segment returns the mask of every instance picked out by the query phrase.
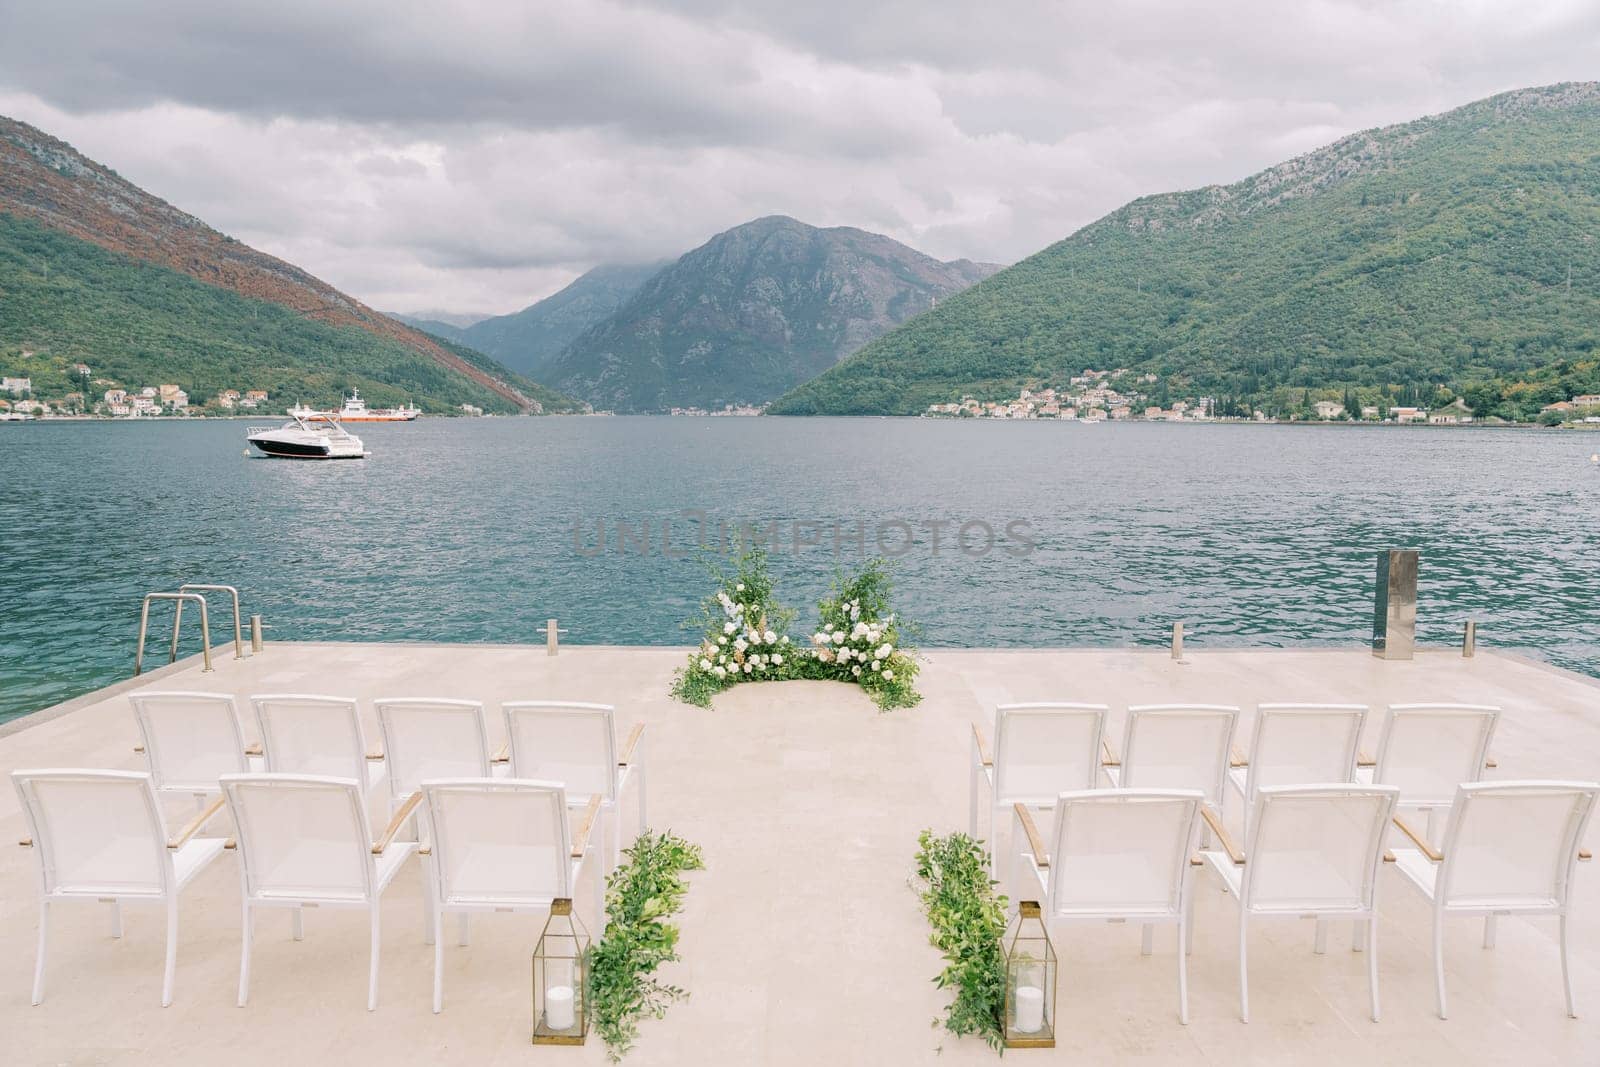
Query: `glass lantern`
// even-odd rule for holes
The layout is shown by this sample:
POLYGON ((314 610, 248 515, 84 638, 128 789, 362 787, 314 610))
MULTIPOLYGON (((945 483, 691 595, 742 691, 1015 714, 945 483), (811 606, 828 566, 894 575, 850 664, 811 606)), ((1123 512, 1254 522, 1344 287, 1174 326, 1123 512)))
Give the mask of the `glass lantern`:
POLYGON ((555 899, 532 958, 533 1018, 532 1044, 581 1045, 585 1039, 588 1021, 586 999, 589 935, 573 911, 571 899, 555 899))
POLYGON ((1054 1022, 1057 974, 1057 961, 1038 902, 1024 900, 1006 935, 1006 976, 1004 1022, 1005 1046, 1011 1048, 1051 1048, 1055 1047, 1054 1022))

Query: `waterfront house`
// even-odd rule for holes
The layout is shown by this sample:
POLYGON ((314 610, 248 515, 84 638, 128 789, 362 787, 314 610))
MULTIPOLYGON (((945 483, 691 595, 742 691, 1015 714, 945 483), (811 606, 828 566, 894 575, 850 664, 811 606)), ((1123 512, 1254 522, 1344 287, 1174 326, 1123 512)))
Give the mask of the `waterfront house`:
POLYGON ((254 401, 259 404, 268 400, 270 396, 266 390, 253 389, 255 390, 248 390, 244 395, 244 399, 254 401))
POLYGON ((1346 412, 1343 404, 1336 402, 1323 400, 1317 402, 1313 405, 1317 415, 1320 419, 1327 420, 1338 418, 1346 412))
POLYGON ((105 403, 109 405, 125 405, 127 400, 128 395, 126 391, 119 388, 105 391, 103 398, 105 403))
POLYGON ((159 414, 160 406, 154 397, 142 393, 137 396, 130 397, 128 401, 129 414, 134 416, 159 414))
POLYGON ((1571 403, 1577 407, 1600 407, 1600 394, 1586 394, 1573 397, 1571 403))
POLYGON ((139 395, 153 400, 160 394, 155 386, 145 386, 140 389, 139 395))
POLYGON ((0 388, 14 396, 20 396, 32 391, 31 379, 26 377, 5 377, 0 379, 0 388))
POLYGON ((51 410, 48 404, 36 400, 27 399, 14 402, 11 408, 17 412, 39 415, 48 414, 51 410))
POLYGON ((162 406, 174 409, 182 409, 188 406, 188 393, 175 384, 162 384, 159 388, 160 401, 162 406))
POLYGON ((1428 411, 1417 407, 1405 406, 1390 408, 1390 418, 1397 423, 1425 423, 1428 419, 1428 411))
POLYGON ((1473 412, 1463 399, 1458 398, 1450 404, 1429 414, 1428 423, 1435 425, 1445 425, 1466 424, 1474 421, 1473 412))

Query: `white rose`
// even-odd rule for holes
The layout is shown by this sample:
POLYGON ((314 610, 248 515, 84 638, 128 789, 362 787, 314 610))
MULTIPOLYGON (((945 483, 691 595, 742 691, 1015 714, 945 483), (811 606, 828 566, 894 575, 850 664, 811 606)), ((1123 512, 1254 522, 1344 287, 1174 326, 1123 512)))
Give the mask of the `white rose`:
POLYGON ((852 667, 852 676, 859 676, 861 672, 861 668, 858 666, 854 666, 856 667, 852 667))
POLYGON ((775 654, 772 658, 773 665, 781 666, 783 663, 783 656, 775 654))
POLYGON ((775 632, 768 629, 764 634, 766 643, 771 644, 777 642, 777 636, 775 632))
POLYGON ((722 678, 726 676, 726 669, 720 665, 713 668, 713 672, 718 678, 722 678))
POLYGON ((894 649, 891 643, 885 643, 877 649, 877 657, 881 659, 888 659, 892 654, 894 649))
POLYGON ((727 642, 727 638, 724 636, 720 636, 722 637, 718 637, 717 642, 719 646, 726 646, 727 642))
POLYGON ((723 632, 726 634, 733 634, 737 628, 736 624, 731 621, 726 623, 723 628, 723 632))
POLYGON ((742 583, 736 583, 736 592, 743 592, 745 589, 745 585, 742 583))
POLYGON ((790 642, 789 636, 785 635, 780 639, 780 644, 787 646, 790 642))
POLYGON ((894 672, 891 670, 884 670, 882 673, 883 679, 892 681, 894 677, 894 672))
POLYGON ((747 642, 742 637, 735 640, 734 647, 737 651, 742 652, 746 650, 749 647, 747 642))
POLYGON ((835 632, 832 636, 833 643, 837 645, 843 644, 845 640, 845 636, 843 632, 835 632))
POLYGON ((841 662, 847 662, 852 656, 853 652, 854 651, 847 647, 839 650, 838 655, 838 660, 841 662))
POLYGON ((871 669, 875 672, 881 670, 881 665, 879 659, 873 659, 871 662, 871 669))
POLYGON ((699 660, 699 665, 702 670, 708 670, 713 666, 708 658, 703 658, 699 660))
POLYGON ((753 665, 747 661, 743 666, 744 673, 748 674, 753 671, 753 665))

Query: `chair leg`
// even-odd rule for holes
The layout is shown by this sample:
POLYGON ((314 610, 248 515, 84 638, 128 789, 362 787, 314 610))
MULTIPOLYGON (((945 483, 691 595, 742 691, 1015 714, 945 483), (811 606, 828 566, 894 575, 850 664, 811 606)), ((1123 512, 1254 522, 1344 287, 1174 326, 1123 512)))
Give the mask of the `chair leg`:
POLYGON ((241 959, 237 1005, 241 1007, 246 1006, 248 996, 253 934, 253 912, 247 900, 243 906, 241 959))
POLYGON ((49 902, 42 900, 40 904, 39 931, 36 960, 36 967, 31 1002, 34 1006, 42 1002, 48 936, 49 902))
POLYGON ((377 1006, 380 953, 380 909, 378 900, 374 899, 370 908, 370 938, 371 942, 370 953, 368 1004, 368 1011, 375 1011, 377 1006))
POLYGON ((978 811, 979 763, 975 750, 969 759, 969 836, 976 838, 978 831, 978 811))
POLYGON ((1560 917, 1560 941, 1562 972, 1566 1006, 1568 1017, 1576 1018, 1575 1005, 1568 958, 1568 917, 1564 911, 1560 917))
POLYGON ((177 891, 173 890, 167 902, 167 936, 162 998, 162 1007, 170 1006, 173 998, 178 928, 178 910, 177 891))
POLYGON ((1380 1009, 1377 960, 1377 939, 1378 923, 1375 915, 1367 920, 1367 948, 1372 1021, 1378 1022, 1380 1018, 1380 1009))
POLYGON ((459 947, 467 947, 470 942, 470 917, 468 912, 459 912, 457 920, 457 939, 459 947))
MULTIPOLYGON (((443 939, 436 936, 433 940, 434 958, 433 1011, 436 1015, 442 1011, 442 977, 443 955, 443 939)), ((430 922, 434 929, 438 928, 443 919, 442 912, 430 902, 430 922)))
POLYGON ((1436 906, 1433 918, 1433 947, 1436 989, 1436 1002, 1438 1015, 1441 1020, 1447 1018, 1447 1013, 1443 953, 1443 933, 1442 913, 1436 906))
POLYGON ((296 906, 291 909, 291 932, 293 941, 303 941, 304 937, 303 914, 303 907, 296 906))
POLYGON ((434 881, 431 855, 421 856, 421 866, 423 881, 424 935, 424 943, 428 945, 436 945, 438 930, 434 881))
POLYGON ((647 812, 646 777, 644 764, 640 763, 635 769, 637 777, 636 787, 638 796, 638 822, 637 827, 638 835, 643 835, 648 827, 647 812))
POLYGON ((1141 956, 1149 956, 1153 954, 1153 942, 1154 928, 1152 924, 1147 923, 1142 925, 1141 942, 1141 956))
POLYGON ((1184 954, 1192 954, 1195 927, 1194 918, 1194 890, 1191 884, 1185 908, 1184 954))
POLYGON ((1188 1005, 1187 959, 1189 945, 1192 934, 1192 924, 1189 920, 1187 909, 1182 909, 1179 914, 1179 942, 1180 948, 1177 953, 1179 1002, 1179 1018, 1181 1024, 1187 1025, 1189 1020, 1188 1005))
POLYGON ((1493 913, 1485 916, 1484 922, 1483 943, 1483 949, 1493 949, 1496 943, 1497 923, 1497 918, 1493 913))
POLYGON ((1246 913, 1241 905, 1239 920, 1239 943, 1238 948, 1240 987, 1240 1014, 1241 1022, 1249 1023, 1248 996, 1247 956, 1247 930, 1246 913))
POLYGON ((120 901, 113 898, 110 902, 110 912, 111 938, 120 939, 123 935, 123 920, 120 901))
POLYGON ((1315 918, 1314 952, 1320 955, 1326 953, 1327 943, 1327 923, 1322 917, 1315 918))

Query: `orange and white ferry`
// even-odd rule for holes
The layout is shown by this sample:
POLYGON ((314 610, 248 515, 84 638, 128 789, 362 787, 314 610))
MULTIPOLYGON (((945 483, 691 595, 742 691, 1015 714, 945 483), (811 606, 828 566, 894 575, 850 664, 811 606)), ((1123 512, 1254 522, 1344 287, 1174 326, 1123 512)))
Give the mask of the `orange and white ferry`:
POLYGON ((317 411, 298 404, 289 410, 290 416, 313 420, 322 419, 330 416, 342 422, 401 422, 414 420, 421 414, 420 409, 414 405, 403 405, 397 408, 368 408, 365 401, 359 396, 359 391, 354 389, 350 397, 344 399, 341 409, 337 412, 317 411))

